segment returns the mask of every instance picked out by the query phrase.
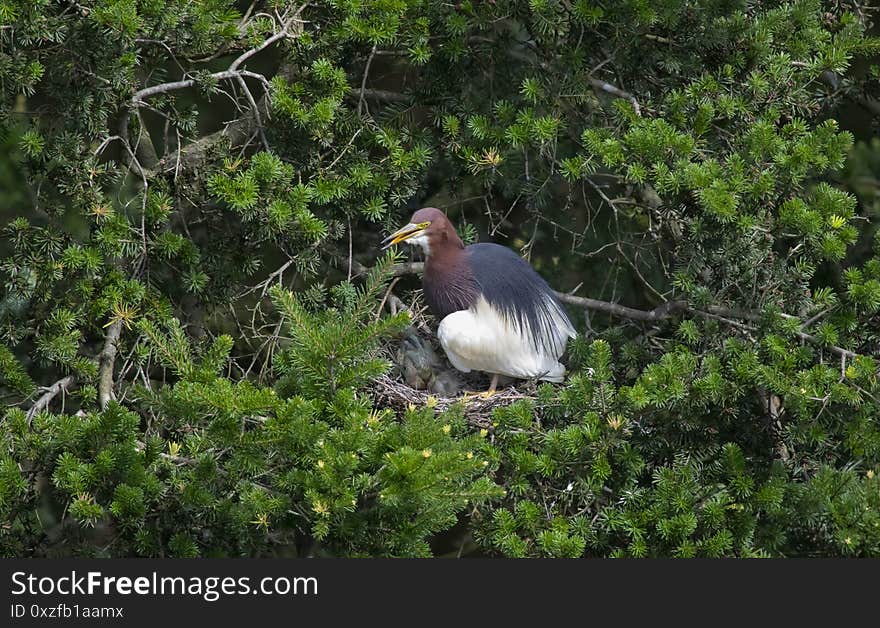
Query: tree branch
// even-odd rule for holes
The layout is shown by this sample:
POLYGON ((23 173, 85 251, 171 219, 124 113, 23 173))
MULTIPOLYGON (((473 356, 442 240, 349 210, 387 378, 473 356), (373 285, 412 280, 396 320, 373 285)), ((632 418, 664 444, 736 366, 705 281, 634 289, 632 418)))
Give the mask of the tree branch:
POLYGON ((102 409, 106 408, 109 403, 114 397, 113 389, 114 385, 114 368, 118 345, 122 327, 122 320, 117 320, 109 326, 102 351, 99 357, 99 401, 102 409))
POLYGON ((365 94, 366 84, 368 79, 370 67, 377 50, 377 44, 374 44, 365 66, 360 89, 360 96, 357 110, 359 115, 360 115, 365 104, 365 94))
POLYGON ((257 128, 264 148, 267 151, 271 150, 265 134, 263 122, 260 113, 260 109, 249 89, 245 80, 239 75, 237 80, 248 101, 257 128))
MULTIPOLYGON (((209 76, 215 80, 235 79, 240 80, 244 76, 254 76, 255 73, 240 71, 239 66, 251 57, 278 41, 290 35, 290 29, 295 23, 300 24, 299 15, 307 5, 303 3, 291 18, 287 20, 281 30, 267 39, 259 45, 252 48, 239 55, 230 65, 227 70, 213 73, 209 76)), ((168 82, 142 89, 136 92, 131 99, 132 104, 136 106, 147 98, 160 94, 191 87, 198 82, 194 79, 185 79, 180 81, 168 82)))
POLYGON ((74 383, 76 379, 74 375, 69 375, 56 382, 51 386, 45 389, 43 394, 33 405, 27 412, 27 419, 30 424, 32 418, 47 408, 51 402, 59 393, 66 392, 69 387, 74 383))
MULTIPOLYGON (((646 322, 656 322, 668 319, 681 311, 696 315, 706 315, 752 321, 759 321, 761 317, 760 313, 717 306, 708 306, 703 309, 694 308, 684 301, 668 301, 651 310, 641 310, 613 303, 559 292, 555 293, 562 302, 588 310, 602 312, 622 318, 646 322)), ((837 346, 824 345, 817 337, 799 330, 795 335, 800 339, 823 348, 840 357, 847 358, 859 357, 857 353, 837 346)), ((392 265, 392 271, 395 276, 424 273, 424 262, 411 262, 392 265)), ((781 314, 785 318, 797 318, 787 314, 781 314)))
MULTIPOLYGON (((232 146, 239 146, 248 142, 256 133, 260 133, 264 146, 267 144, 263 132, 262 120, 268 117, 270 104, 268 95, 269 81, 264 75, 239 68, 244 62, 261 51, 287 36, 297 36, 302 33, 292 28, 303 23, 298 17, 308 4, 300 6, 286 22, 283 28, 260 44, 244 52, 235 59, 226 70, 214 73, 209 76, 215 80, 234 80, 243 88, 250 107, 247 114, 229 123, 221 130, 201 138, 178 150, 175 154, 166 155, 158 162, 156 171, 150 171, 150 175, 169 167, 179 172, 180 168, 196 168, 206 160, 210 151, 226 141, 232 146), (257 103, 244 83, 245 78, 257 79, 263 86, 266 92, 257 103)), ((195 79, 183 79, 144 88, 134 93, 130 101, 130 106, 135 108, 147 106, 145 100, 153 96, 195 86, 197 82, 195 79)), ((276 75, 283 76, 292 74, 291 68, 283 64, 276 75)))
MULTIPOLYGON (((158 165, 158 169, 172 169, 178 172, 183 169, 196 170, 207 161, 211 152, 217 147, 225 143, 232 147, 242 146, 248 142, 254 135, 259 125, 258 120, 260 116, 268 117, 270 105, 267 93, 258 102, 256 111, 252 110, 227 124, 223 129, 202 137, 179 149, 176 153, 167 155, 161 159, 158 165)), ((287 78, 293 75, 294 68, 284 63, 275 75, 287 78)), ((239 71, 243 75, 253 78, 260 76, 246 71, 239 71)))
MULTIPOLYGON (((394 276, 398 276, 410 274, 423 274, 425 264, 422 262, 409 262, 407 263, 399 263, 391 265, 391 271, 394 276)), ((366 272, 367 269, 364 267, 366 272)))
POLYGON ((684 301, 672 301, 666 302, 651 310, 641 310, 632 308, 614 303, 583 297, 574 296, 566 293, 556 292, 557 297, 563 302, 588 310, 599 311, 623 318, 648 322, 654 322, 667 319, 676 313, 690 309, 684 301))
MULTIPOLYGON (((134 93, 130 101, 132 105, 137 106, 143 103, 148 98, 161 94, 184 89, 195 86, 199 82, 195 79, 186 79, 177 81, 163 83, 142 89, 134 93)), ((240 77, 240 72, 236 70, 226 70, 210 74, 208 77, 215 80, 236 79, 240 77)))
POLYGON ((633 105, 636 115, 641 116, 641 108, 636 98, 631 94, 618 88, 611 84, 601 80, 590 77, 589 81, 593 87, 617 97, 627 100, 633 105))

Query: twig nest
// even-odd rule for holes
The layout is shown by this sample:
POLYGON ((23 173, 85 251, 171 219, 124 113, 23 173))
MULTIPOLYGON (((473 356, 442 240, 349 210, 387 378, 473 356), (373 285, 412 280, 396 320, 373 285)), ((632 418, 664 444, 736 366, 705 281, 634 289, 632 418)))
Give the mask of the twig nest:
MULTIPOLYGON (((491 431, 492 425, 491 415, 494 408, 506 406, 523 399, 535 399, 533 395, 522 392, 511 386, 498 389, 495 394, 487 398, 475 393, 464 395, 466 388, 478 392, 486 389, 488 382, 485 377, 477 373, 465 374, 454 369, 434 348, 430 341, 419 334, 415 327, 409 326, 399 337, 399 345, 389 348, 395 368, 392 374, 382 376, 375 380, 374 391, 379 402, 403 412, 410 406, 422 407, 429 406, 442 413, 456 404, 461 404, 468 424, 491 431)), ((501 376, 499 380, 502 386, 514 382, 512 378, 501 376)), ((533 389, 533 384, 521 382, 519 386, 533 389)))
POLYGON ((495 394, 487 398, 477 395, 444 396, 425 390, 414 389, 400 379, 385 374, 375 380, 374 393, 379 402, 403 412, 411 405, 418 407, 431 406, 440 414, 456 404, 461 404, 464 410, 464 415, 469 424, 475 427, 492 430, 492 412, 495 408, 503 407, 524 399, 534 399, 534 396, 521 392, 512 387, 498 390, 495 394))

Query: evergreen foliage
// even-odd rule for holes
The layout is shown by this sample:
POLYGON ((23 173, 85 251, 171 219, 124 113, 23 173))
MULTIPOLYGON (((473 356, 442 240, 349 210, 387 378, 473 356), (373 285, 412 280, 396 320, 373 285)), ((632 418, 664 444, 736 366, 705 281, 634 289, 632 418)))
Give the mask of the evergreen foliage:
POLYGON ((880 554, 880 195, 880 145, 871 126, 880 112, 873 10, 867 2, 700 0, 504 0, 434 4, 415 0, 239 1, 130 0, 0 0, 0 208, 4 212, 0 250, 0 389, 7 407, 0 420, 0 556, 423 556, 477 552, 493 556, 864 556, 880 554), (393 372, 390 351, 424 314, 400 257, 379 255, 380 238, 419 206, 444 207, 466 241, 495 240, 526 256, 568 303, 580 336, 569 344, 564 384, 522 385, 532 398, 498 406, 475 421, 466 403, 395 406, 376 392, 376 380, 393 372))

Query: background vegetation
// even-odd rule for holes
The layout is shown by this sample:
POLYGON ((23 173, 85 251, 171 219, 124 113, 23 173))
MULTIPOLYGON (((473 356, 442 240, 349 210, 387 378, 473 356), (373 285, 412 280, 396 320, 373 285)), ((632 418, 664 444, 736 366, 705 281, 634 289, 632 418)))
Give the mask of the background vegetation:
POLYGON ((452 3, 406 0, 250 1, 216 0, 0 0, 0 211, 2 215, 0 326, 0 554, 8 556, 430 556, 791 556, 880 554, 880 289, 878 79, 872 9, 867 1, 623 0, 475 0, 452 3), (495 402, 473 406, 444 397, 442 361, 430 359, 433 322, 422 307, 412 264, 377 252, 380 239, 422 205, 443 207, 466 239, 500 241, 526 256, 565 298, 580 334, 568 350, 569 379, 561 386, 525 384, 495 402))

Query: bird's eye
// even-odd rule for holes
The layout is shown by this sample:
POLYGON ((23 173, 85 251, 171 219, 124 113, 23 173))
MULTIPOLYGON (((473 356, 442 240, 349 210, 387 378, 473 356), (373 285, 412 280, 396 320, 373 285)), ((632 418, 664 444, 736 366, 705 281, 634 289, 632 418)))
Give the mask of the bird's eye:
POLYGON ((429 221, 424 222, 420 223, 417 225, 419 229, 425 229, 431 224, 432 223, 429 221))

